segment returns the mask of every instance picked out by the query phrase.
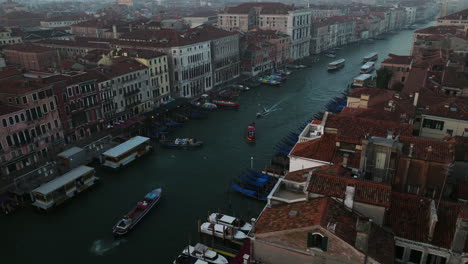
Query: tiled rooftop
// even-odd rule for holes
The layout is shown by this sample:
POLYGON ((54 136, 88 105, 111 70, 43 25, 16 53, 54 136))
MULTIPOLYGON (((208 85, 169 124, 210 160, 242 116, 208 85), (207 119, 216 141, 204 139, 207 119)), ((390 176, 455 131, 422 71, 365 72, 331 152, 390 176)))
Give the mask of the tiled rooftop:
POLYGON ((446 16, 438 18, 440 20, 468 20, 468 9, 464 9, 464 10, 450 14, 446 16))
POLYGON ((7 67, 2 70, 0 70, 0 79, 5 79, 17 76, 20 76, 22 73, 23 72, 15 67, 7 67))
POLYGON ((401 136, 399 140, 403 145, 401 153, 402 156, 409 157, 410 149, 411 144, 413 144, 413 149, 411 157, 414 159, 426 160, 431 161, 442 163, 449 163, 453 162, 454 158, 454 147, 453 143, 441 140, 419 137, 415 137, 401 136))
POLYGON ((440 35, 451 34, 455 34, 457 30, 461 28, 460 26, 433 26, 429 27, 421 29, 415 31, 416 34, 435 34, 440 35))
POLYGON ((118 62, 114 63, 110 66, 100 68, 98 71, 99 72, 104 76, 108 78, 111 78, 138 71, 145 69, 147 69, 147 67, 134 60, 130 59, 126 59, 128 60, 119 60, 118 62))
POLYGON ((152 50, 142 49, 127 49, 123 48, 125 49, 120 49, 117 54, 123 56, 137 58, 151 59, 166 55, 164 53, 152 50))
POLYGON ((332 162, 335 155, 336 149, 336 134, 332 134, 326 133, 321 136, 320 138, 305 142, 297 143, 291 152, 291 156, 295 156, 302 157, 310 159, 319 160, 327 162, 332 162))
POLYGON ((5 46, 4 51, 10 51, 8 50, 15 51, 24 52, 39 53, 46 52, 55 51, 55 49, 50 48, 37 45, 29 44, 17 44, 13 45, 5 46))
POLYGON ((260 10, 260 14, 288 14, 288 12, 293 10, 296 9, 292 6, 281 3, 275 2, 262 2, 256 3, 250 2, 252 3, 243 3, 236 6, 230 7, 226 7, 224 11, 224 13, 229 14, 246 14, 252 11, 254 8, 258 8, 260 10))
POLYGON ((30 92, 44 87, 45 85, 42 81, 38 80, 31 79, 25 78, 21 78, 23 79, 8 79, 0 80, 0 93, 11 94, 16 94, 20 95, 21 94, 30 92))
POLYGON ((363 180, 351 177, 351 172, 339 165, 326 165, 319 168, 313 172, 310 183, 309 184, 308 191, 313 193, 340 198, 344 199, 347 186, 355 186, 355 194, 354 199, 356 202, 360 202, 382 206, 386 207, 390 206, 390 202, 391 186, 387 185, 363 180))
POLYGON ((7 115, 11 113, 17 112, 22 110, 22 108, 0 104, 0 116, 7 115))
POLYGON ((441 117, 453 119, 458 120, 468 120, 468 98, 462 97, 436 97, 432 100, 426 97, 418 105, 423 108, 422 113, 428 115, 441 117), (436 98, 437 102, 433 102, 436 98))
POLYGON ((389 57, 382 61, 382 64, 395 64, 406 65, 410 65, 413 58, 412 56, 403 56, 392 54, 388 54, 389 57))

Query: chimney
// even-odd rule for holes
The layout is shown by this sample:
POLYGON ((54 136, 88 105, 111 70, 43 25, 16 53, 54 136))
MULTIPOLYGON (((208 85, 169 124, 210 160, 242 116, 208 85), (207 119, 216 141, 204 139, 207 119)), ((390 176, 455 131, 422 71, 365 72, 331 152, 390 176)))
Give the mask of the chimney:
POLYGON ((354 196, 355 192, 355 187, 353 186, 348 186, 346 187, 345 198, 344 203, 347 208, 351 210, 353 209, 354 196))
POLYGON ((417 106, 419 97, 419 92, 416 92, 414 96, 414 98, 413 105, 416 106, 417 106))
POLYGON ((414 150, 414 144, 412 143, 411 142, 408 156, 409 157, 411 158, 414 150))
POLYGON ((432 240, 434 233, 435 228, 438 221, 437 211, 434 200, 432 200, 430 204, 429 215, 429 232, 428 237, 429 241, 433 241, 432 240))
POLYGON ((467 239, 468 229, 468 211, 467 209, 463 209, 459 214, 457 220, 455 232, 452 243, 451 250, 454 252, 459 253, 463 253, 466 239, 467 239))
POLYGON ((116 39, 117 39, 117 29, 116 25, 114 25, 112 26, 113 38, 116 39))

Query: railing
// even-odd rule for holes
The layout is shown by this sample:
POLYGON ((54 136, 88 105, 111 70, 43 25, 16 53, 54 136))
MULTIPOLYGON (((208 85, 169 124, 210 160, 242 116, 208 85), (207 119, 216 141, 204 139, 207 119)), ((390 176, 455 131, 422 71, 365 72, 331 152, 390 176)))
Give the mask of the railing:
POLYGON ((140 89, 136 88, 138 89, 135 89, 131 91, 127 92, 123 94, 125 96, 123 97, 128 97, 139 93, 140 91, 140 89))

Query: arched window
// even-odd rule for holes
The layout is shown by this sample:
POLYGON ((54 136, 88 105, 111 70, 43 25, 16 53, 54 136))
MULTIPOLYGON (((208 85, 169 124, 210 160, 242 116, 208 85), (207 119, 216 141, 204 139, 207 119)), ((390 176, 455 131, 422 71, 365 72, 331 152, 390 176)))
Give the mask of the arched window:
POLYGON ((328 245, 328 237, 321 235, 323 234, 317 233, 308 233, 307 246, 309 248, 317 248, 322 250, 323 251, 327 251, 328 245))

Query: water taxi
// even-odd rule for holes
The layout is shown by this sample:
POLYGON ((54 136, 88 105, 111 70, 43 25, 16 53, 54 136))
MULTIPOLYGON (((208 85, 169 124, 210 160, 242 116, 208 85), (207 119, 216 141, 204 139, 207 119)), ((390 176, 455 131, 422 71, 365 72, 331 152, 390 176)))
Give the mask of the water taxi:
POLYGON ((353 82, 353 86, 356 87, 366 87, 370 85, 372 81, 372 77, 374 77, 370 74, 360 74, 360 75, 354 78, 353 82))
POLYGON ((153 190, 145 195, 143 199, 137 203, 137 204, 129 213, 119 220, 113 228, 113 233, 115 237, 119 237, 124 235, 128 233, 158 202, 161 199, 162 189, 160 188, 153 190))
POLYGON ((226 100, 214 99, 211 102, 220 107, 236 107, 240 106, 240 103, 238 102, 226 100))
POLYGON ((344 67, 345 63, 345 59, 341 59, 334 61, 328 64, 328 71, 332 71, 342 69, 340 68, 344 67))
POLYGON ((34 202, 31 204, 39 209, 48 210, 64 202, 77 194, 82 192, 96 183, 98 179, 95 175, 95 171, 94 168, 86 166, 79 166, 65 174, 31 191, 31 197, 34 202))
POLYGON ((360 68, 360 73, 362 74, 366 74, 372 72, 375 68, 375 62, 371 61, 367 62, 360 68))
POLYGON ((197 259, 205 261, 209 263, 220 264, 227 264, 228 260, 223 256, 214 251, 209 249, 206 245, 199 243, 198 243, 194 246, 190 246, 190 245, 185 248, 182 253, 184 255, 193 257, 197 259))
POLYGON ((237 228, 245 232, 250 232, 252 229, 252 225, 238 218, 237 218, 219 213, 211 213, 208 218, 209 222, 213 223, 214 224, 220 224, 225 225, 229 227, 237 228))
POLYGON ((142 156, 150 152, 152 148, 150 142, 150 138, 140 136, 136 136, 121 144, 113 148, 108 150, 102 154, 104 158, 103 166, 115 169, 120 168, 128 164, 142 156))
POLYGON ((246 138, 248 142, 255 142, 256 138, 256 127, 255 123, 252 123, 247 126, 246 134, 246 138))
POLYGON ((223 225, 219 224, 215 224, 208 222, 204 222, 200 227, 200 231, 203 233, 217 237, 225 239, 234 240, 241 240, 247 238, 247 236, 244 232, 240 231, 237 231, 230 227, 223 225))
POLYGON ((363 62, 374 61, 376 61, 378 58, 378 54, 377 52, 373 52, 369 54, 364 57, 363 58, 363 62))

